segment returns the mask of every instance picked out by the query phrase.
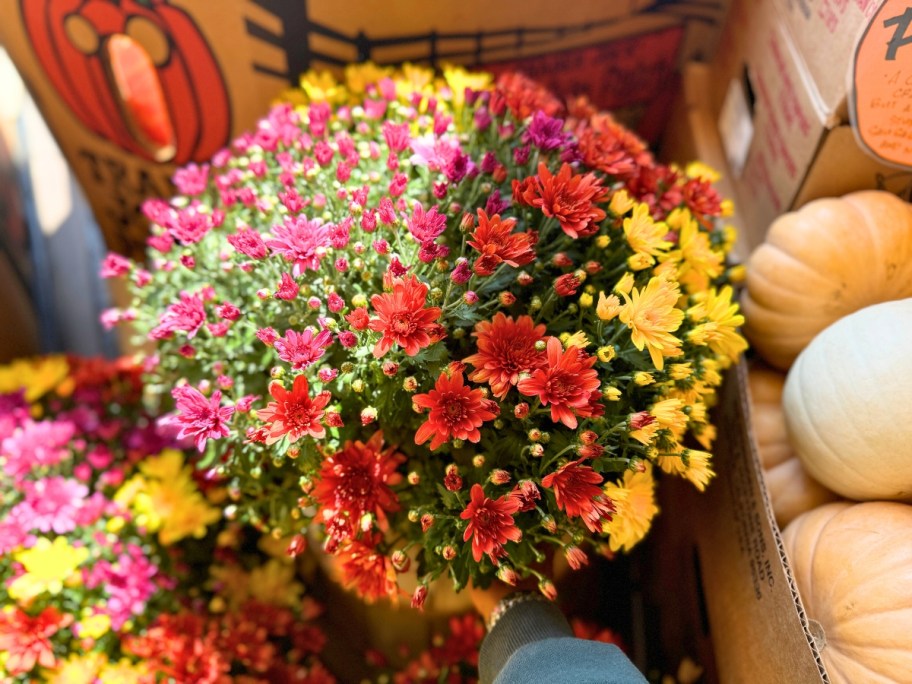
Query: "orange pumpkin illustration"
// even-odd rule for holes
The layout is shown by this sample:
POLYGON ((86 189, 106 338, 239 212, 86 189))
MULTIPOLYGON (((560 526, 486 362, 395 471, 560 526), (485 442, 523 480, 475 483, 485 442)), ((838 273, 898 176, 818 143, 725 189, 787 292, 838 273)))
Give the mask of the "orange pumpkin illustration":
POLYGON ((20 0, 26 30, 39 60, 63 100, 86 127, 128 151, 148 159, 179 164, 207 160, 228 141, 230 130, 229 102, 221 72, 203 36, 187 13, 163 0, 20 0))

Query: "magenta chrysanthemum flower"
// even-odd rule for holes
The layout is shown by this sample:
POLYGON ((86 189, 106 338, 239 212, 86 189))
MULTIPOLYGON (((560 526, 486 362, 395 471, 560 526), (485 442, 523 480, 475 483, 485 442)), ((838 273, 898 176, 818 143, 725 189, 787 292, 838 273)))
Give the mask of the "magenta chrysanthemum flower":
POLYGON ((316 270, 319 266, 319 262, 330 242, 330 230, 328 226, 302 216, 287 217, 282 225, 274 226, 272 230, 273 239, 266 241, 266 245, 274 252, 293 262, 293 276, 298 277, 306 270, 316 270))
POLYGON ((412 236, 420 243, 426 243, 434 240, 442 234, 446 227, 446 216, 438 212, 437 206, 433 206, 430 210, 425 211, 421 204, 417 202, 414 204, 412 216, 408 220, 408 229, 412 236))
POLYGON ((26 499, 15 508, 22 508, 22 512, 27 514, 31 529, 46 533, 53 531, 58 534, 66 534, 77 527, 76 516, 89 491, 87 487, 77 481, 59 477, 49 477, 35 481, 27 481, 22 484, 26 499))
POLYGON ((182 428, 177 438, 181 439, 189 437, 194 438, 198 450, 202 452, 208 439, 216 439, 230 435, 228 424, 234 411, 234 406, 220 406, 222 394, 219 390, 214 391, 209 399, 195 388, 189 385, 182 385, 172 389, 172 395, 175 400, 178 413, 177 420, 182 428))
POLYGON ((323 356, 325 348, 332 343, 332 334, 327 330, 323 330, 315 335, 309 327, 300 333, 288 329, 284 338, 278 338, 272 343, 278 354, 279 358, 290 364, 293 370, 300 370, 310 365, 323 356))
POLYGON ((227 241, 239 252, 252 259, 258 260, 264 258, 268 252, 266 244, 258 231, 248 228, 241 228, 237 233, 227 236, 227 241))
POLYGON ((83 571, 83 582, 90 590, 101 586, 108 599, 104 602, 103 612, 111 618, 111 625, 114 630, 118 630, 129 620, 144 613, 149 598, 154 594, 158 587, 154 580, 158 572, 158 567, 146 557, 141 547, 134 544, 127 544, 124 549, 119 543, 120 548, 115 548, 116 558, 113 563, 103 558, 83 571))
POLYGON ((35 467, 56 465, 68 455, 68 446, 75 434, 75 426, 67 421, 49 421, 35 422, 27 420, 11 436, 3 440, 0 450, 6 460, 4 467, 5 474, 13 478, 14 482, 19 482, 35 467))
POLYGON ((192 295, 186 292, 180 292, 180 301, 169 306, 165 312, 160 318, 160 324, 150 332, 149 336, 153 339, 159 339, 167 337, 177 330, 186 332, 188 338, 193 338, 205 322, 206 316, 202 298, 196 294, 192 295))

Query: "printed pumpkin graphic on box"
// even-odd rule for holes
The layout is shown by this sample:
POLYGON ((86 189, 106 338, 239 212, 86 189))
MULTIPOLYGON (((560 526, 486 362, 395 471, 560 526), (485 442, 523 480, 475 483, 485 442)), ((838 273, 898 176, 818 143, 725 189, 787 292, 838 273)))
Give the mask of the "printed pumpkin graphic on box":
POLYGON ((162 0, 21 0, 21 9, 26 31, 40 62, 58 93, 86 127, 129 152, 156 161, 168 161, 178 164, 206 160, 228 141, 230 118, 226 89, 216 60, 190 15, 162 0))

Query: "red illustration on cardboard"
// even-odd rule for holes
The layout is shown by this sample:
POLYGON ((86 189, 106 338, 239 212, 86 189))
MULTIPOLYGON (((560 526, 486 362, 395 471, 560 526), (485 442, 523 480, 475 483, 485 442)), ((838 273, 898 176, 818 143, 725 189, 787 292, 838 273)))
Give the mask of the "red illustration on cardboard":
POLYGON ((59 94, 80 121, 93 132, 132 153, 151 160, 181 163, 207 160, 228 141, 230 132, 230 109, 225 85, 217 61, 190 15, 162 0, 19 0, 26 31, 39 61, 59 94))

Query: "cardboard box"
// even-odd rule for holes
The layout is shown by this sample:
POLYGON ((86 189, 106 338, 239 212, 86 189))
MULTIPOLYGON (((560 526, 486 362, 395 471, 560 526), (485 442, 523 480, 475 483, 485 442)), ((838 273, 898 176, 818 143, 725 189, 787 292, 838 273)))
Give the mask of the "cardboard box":
POLYGON ((814 86, 814 105, 821 120, 832 125, 848 121, 846 98, 855 46, 862 31, 881 3, 881 0, 776 0, 781 6, 781 17, 787 31, 794 41, 804 71, 814 86))
POLYGON ((817 643, 823 643, 819 627, 807 619, 784 551, 781 535, 772 513, 750 425, 745 363, 729 370, 713 415, 719 432, 713 451, 716 477, 704 493, 698 492, 688 481, 664 477, 659 488, 662 511, 647 542, 653 561, 644 564, 642 580, 647 590, 646 600, 660 615, 660 642, 669 663, 685 656, 695 657, 706 670, 705 682, 748 684, 791 682, 828 682, 817 643))
MULTIPOLYGON (((756 5, 744 2, 736 2, 731 13, 736 22, 726 27, 721 45, 738 44, 737 55, 719 54, 711 81, 716 85, 709 101, 714 105, 722 102, 716 114, 720 133, 734 180, 735 193, 746 245, 750 251, 761 242, 769 226, 777 216, 815 198, 840 195, 853 190, 881 188, 904 194, 911 177, 867 155, 856 142, 850 126, 829 108, 821 108, 821 97, 806 67, 802 50, 793 40, 794 25, 784 20, 783 0, 766 0, 756 5), (737 41, 738 31, 748 31, 742 44, 737 41)), ((840 97, 844 103, 846 88, 843 84, 840 97)))
POLYGON ((250 129, 274 99, 309 69, 340 71, 346 63, 370 59, 381 64, 408 61, 437 65, 445 62, 528 69, 567 94, 587 94, 601 107, 618 109, 646 135, 656 140, 666 119, 680 65, 692 59, 710 59, 728 5, 727 1, 659 3, 649 0, 610 3, 588 0, 555 6, 552 0, 464 0, 458 3, 429 3, 416 0, 223 0, 158 0, 146 2, 104 0, 61 9, 45 0, 0 0, 0 39, 22 75, 87 194, 110 248, 141 257, 147 228, 138 210, 143 198, 170 194, 170 179, 176 164, 202 163, 241 132, 250 129), (111 50, 125 42, 142 53, 133 64, 152 86, 131 92, 139 105, 162 101, 166 115, 148 125, 129 115, 130 107, 116 84, 121 71, 112 67, 111 50))

